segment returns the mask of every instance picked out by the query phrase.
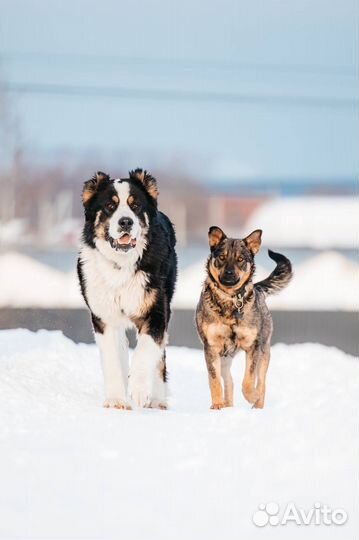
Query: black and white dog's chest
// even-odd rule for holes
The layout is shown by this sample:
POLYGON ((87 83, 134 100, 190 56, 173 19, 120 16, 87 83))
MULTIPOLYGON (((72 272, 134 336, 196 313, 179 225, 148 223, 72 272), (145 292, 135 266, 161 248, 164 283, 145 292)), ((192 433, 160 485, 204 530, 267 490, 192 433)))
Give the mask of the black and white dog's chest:
POLYGON ((84 247, 81 252, 80 256, 85 284, 85 289, 87 301, 91 311, 105 323, 115 325, 123 321, 124 317, 130 319, 138 316, 144 301, 147 278, 146 274, 142 271, 135 271, 134 266, 126 264, 122 267, 116 266, 94 250, 84 247))

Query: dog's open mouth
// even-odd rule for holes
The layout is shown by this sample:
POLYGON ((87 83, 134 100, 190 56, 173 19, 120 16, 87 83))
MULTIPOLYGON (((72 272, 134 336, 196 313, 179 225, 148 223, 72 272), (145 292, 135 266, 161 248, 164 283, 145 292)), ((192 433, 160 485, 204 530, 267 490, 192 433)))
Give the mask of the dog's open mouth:
POLYGON ((123 251, 127 252, 128 251, 136 246, 136 238, 131 237, 128 233, 123 233, 121 237, 117 239, 110 237, 109 242, 110 240, 111 247, 119 251, 123 251))
POLYGON ((240 278, 228 279, 223 278, 221 279, 220 280, 221 284, 227 287, 233 287, 237 285, 240 281, 240 278))

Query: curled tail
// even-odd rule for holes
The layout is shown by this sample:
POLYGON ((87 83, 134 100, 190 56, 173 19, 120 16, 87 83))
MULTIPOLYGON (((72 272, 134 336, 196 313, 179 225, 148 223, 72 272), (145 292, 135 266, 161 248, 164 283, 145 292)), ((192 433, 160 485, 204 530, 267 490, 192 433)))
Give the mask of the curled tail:
POLYGON ((280 291, 288 285, 293 276, 292 269, 292 265, 289 259, 287 259, 284 255, 268 250, 269 257, 277 263, 276 267, 269 276, 265 279, 255 284, 254 286, 257 291, 261 291, 267 295, 273 294, 280 291))

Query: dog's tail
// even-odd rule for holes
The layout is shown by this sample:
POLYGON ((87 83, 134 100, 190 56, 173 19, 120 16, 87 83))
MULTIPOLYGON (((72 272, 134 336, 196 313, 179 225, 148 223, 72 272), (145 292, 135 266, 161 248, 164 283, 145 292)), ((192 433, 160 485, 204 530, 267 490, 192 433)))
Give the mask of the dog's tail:
POLYGON ((259 282, 255 283, 254 287, 258 291, 260 291, 267 295, 274 294, 280 291, 288 285, 293 276, 292 267, 290 260, 283 255, 272 251, 268 250, 269 257, 277 263, 275 268, 269 276, 265 279, 259 282))

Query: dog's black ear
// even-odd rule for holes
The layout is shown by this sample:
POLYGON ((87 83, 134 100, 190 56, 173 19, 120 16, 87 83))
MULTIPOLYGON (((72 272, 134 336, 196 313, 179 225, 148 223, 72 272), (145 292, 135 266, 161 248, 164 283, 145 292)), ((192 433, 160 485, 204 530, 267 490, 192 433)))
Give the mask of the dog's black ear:
POLYGON ((156 200, 159 194, 157 183, 156 179, 144 170, 139 168, 131 171, 129 173, 130 178, 138 180, 142 183, 146 190, 152 198, 156 200))
POLYGON ((261 242, 262 230, 258 230, 260 229, 254 231, 246 237, 243 240, 254 256, 259 250, 261 245, 261 242))
POLYGON ((209 243, 211 251, 212 251, 217 248, 217 247, 223 240, 227 238, 224 232, 220 228, 216 226, 211 226, 208 233, 209 243))
POLYGON ((82 201, 85 206, 90 200, 96 192, 100 184, 105 181, 109 181, 110 179, 109 175, 98 170, 89 181, 88 179, 84 184, 82 195, 82 201))

